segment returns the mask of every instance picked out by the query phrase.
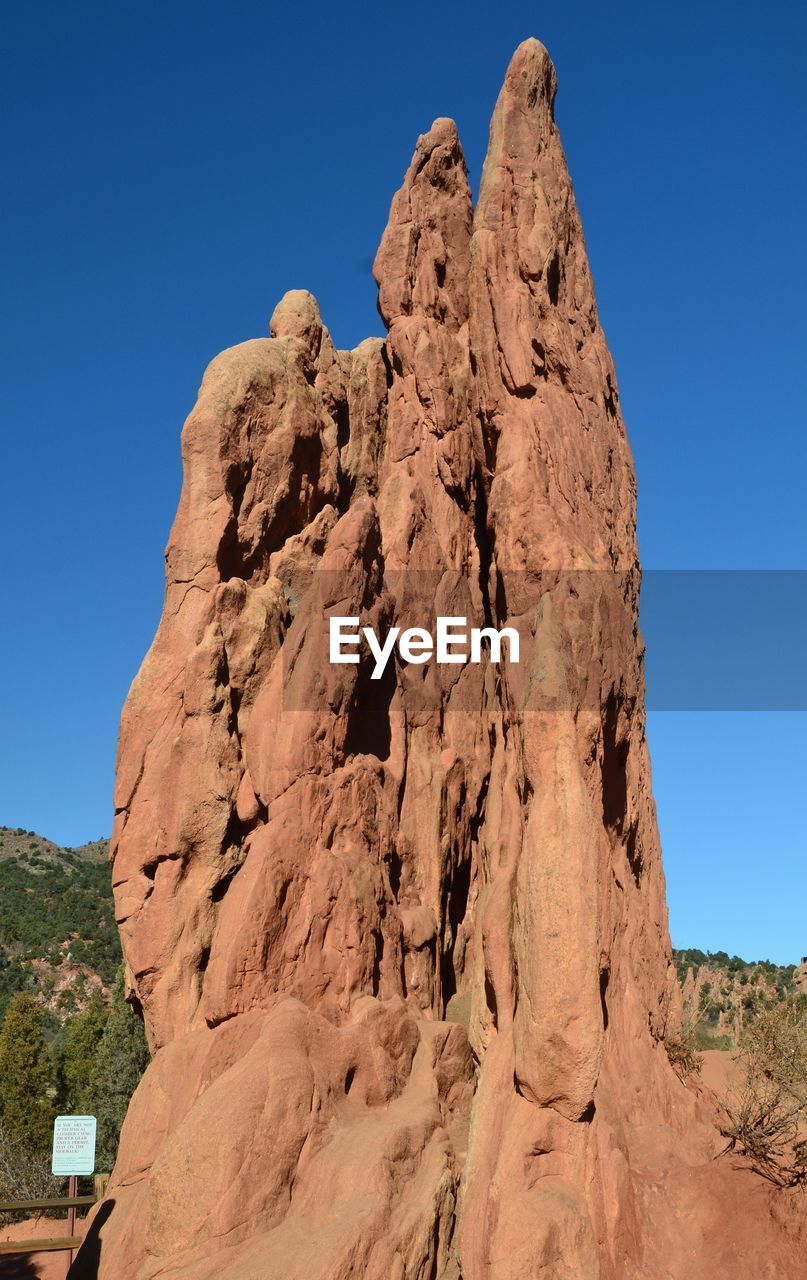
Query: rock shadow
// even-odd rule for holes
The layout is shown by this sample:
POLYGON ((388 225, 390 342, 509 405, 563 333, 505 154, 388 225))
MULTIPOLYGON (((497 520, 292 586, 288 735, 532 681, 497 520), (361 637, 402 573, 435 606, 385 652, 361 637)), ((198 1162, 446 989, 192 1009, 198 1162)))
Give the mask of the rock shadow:
POLYGON ((89 1224, 84 1240, 67 1275, 67 1280, 97 1280, 100 1268, 102 1244, 100 1231, 111 1216, 116 1203, 113 1198, 103 1201, 89 1224))

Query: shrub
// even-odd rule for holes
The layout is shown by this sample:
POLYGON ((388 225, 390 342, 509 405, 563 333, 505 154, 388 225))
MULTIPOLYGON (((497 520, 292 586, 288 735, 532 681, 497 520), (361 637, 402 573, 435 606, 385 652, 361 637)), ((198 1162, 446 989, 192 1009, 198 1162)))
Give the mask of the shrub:
POLYGON ((748 1157, 756 1170, 779 1185, 792 1186, 807 1180, 807 1146, 802 1135, 807 1119, 807 1013, 797 1002, 783 1006, 779 1005, 760 1014, 746 1033, 744 1048, 745 1072, 742 1087, 722 1103, 726 1118, 720 1130, 728 1140, 727 1150, 737 1150, 748 1157))
MULTIPOLYGON (((0 1199, 9 1201, 18 1200, 50 1198, 64 1194, 64 1181, 51 1177, 48 1153, 32 1153, 29 1147, 14 1139, 4 1125, 0 1122, 0 1199)), ((0 1221, 11 1221, 24 1217, 24 1213, 0 1215, 0 1221)))
POLYGON ((684 1022, 678 1030, 669 1033, 665 1036, 664 1043, 668 1058, 674 1070, 683 1082, 688 1076, 699 1074, 702 1066, 702 1056, 698 1051, 696 1044, 695 1027, 689 1022, 684 1022))

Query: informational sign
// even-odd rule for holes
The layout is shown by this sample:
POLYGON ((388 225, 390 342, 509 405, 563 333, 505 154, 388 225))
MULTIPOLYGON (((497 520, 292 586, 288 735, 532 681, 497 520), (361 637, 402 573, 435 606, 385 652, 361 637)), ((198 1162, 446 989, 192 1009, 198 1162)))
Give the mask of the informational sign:
POLYGON ((57 1116, 54 1125, 52 1160, 52 1172, 54 1176, 87 1176, 95 1173, 96 1118, 93 1116, 57 1116))

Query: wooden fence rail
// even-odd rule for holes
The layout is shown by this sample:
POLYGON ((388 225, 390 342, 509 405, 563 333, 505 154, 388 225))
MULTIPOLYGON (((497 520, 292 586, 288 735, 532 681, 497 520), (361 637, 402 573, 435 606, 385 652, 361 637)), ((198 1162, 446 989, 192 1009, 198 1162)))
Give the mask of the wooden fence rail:
MULTIPOLYGON (((90 1208, 104 1195, 109 1176, 97 1175, 94 1180, 95 1190, 93 1194, 46 1198, 34 1200, 0 1201, 0 1213, 64 1209, 68 1211, 68 1227, 72 1230, 75 1217, 75 1209, 82 1207, 90 1208)), ((0 1241, 0 1255, 61 1251, 78 1249, 82 1242, 82 1237, 71 1234, 67 1236, 36 1239, 0 1241)))
POLYGON ((98 1196, 94 1194, 71 1197, 59 1197, 46 1199, 11 1201, 0 1201, 0 1213, 25 1211, 39 1209, 51 1209, 90 1206, 97 1202, 98 1196))
POLYGON ((34 1253, 70 1250, 71 1252, 78 1249, 82 1242, 82 1237, 72 1236, 68 1237, 52 1237, 21 1241, 0 1241, 0 1255, 16 1255, 34 1253))

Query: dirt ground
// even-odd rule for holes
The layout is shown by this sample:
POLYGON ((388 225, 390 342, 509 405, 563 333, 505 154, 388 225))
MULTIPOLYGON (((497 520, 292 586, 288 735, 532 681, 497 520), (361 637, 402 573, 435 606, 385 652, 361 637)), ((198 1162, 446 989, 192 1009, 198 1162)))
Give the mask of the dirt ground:
POLYGON ((719 1098, 723 1098, 739 1085, 742 1079, 742 1068, 737 1050, 708 1050, 703 1053, 703 1061, 700 1077, 701 1081, 719 1098))
MULTIPOLYGON (((68 1264, 68 1252, 59 1252, 0 1254, 0 1280, 65 1280, 68 1264)), ((22 1222, 0 1227, 0 1241, 24 1240, 63 1237, 67 1235, 67 1223, 65 1219, 39 1217, 26 1220, 22 1222)), ((76 1235, 82 1235, 83 1221, 76 1221, 76 1235)))

